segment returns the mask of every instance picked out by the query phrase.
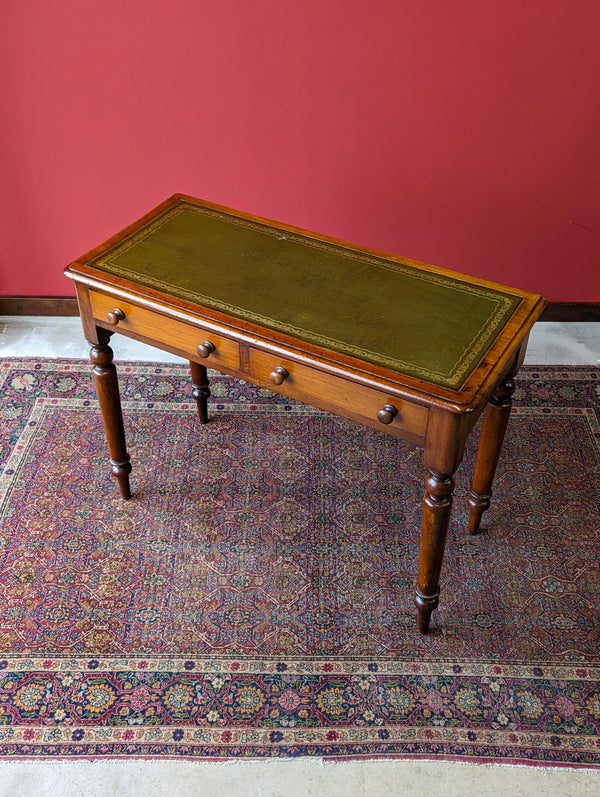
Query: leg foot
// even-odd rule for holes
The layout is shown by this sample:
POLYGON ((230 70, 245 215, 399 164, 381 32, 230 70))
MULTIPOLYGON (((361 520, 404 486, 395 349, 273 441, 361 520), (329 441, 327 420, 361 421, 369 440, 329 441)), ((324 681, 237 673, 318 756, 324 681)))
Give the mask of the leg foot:
POLYGON ((492 492, 492 485, 510 413, 515 385, 511 375, 498 386, 487 407, 484 414, 472 488, 468 500, 470 511, 468 526, 468 532, 472 535, 478 532, 482 515, 489 508, 492 492))
POLYGON ((192 394, 197 403, 199 416, 200 420, 203 424, 208 422, 208 399, 210 396, 209 381, 207 375, 207 367, 190 360, 190 368, 192 379, 192 394))
POLYGON ((414 600, 418 614, 417 620, 419 631, 424 634, 428 633, 431 614, 439 602, 439 580, 452 504, 452 495, 454 488, 454 474, 442 474, 431 470, 426 482, 420 549, 419 576, 414 600))
POLYGON ((127 452, 126 447, 121 405, 116 369, 112 361, 113 353, 109 345, 105 342, 98 344, 92 344, 90 352, 90 359, 94 366, 92 371, 103 420, 106 437, 109 449, 112 474, 117 480, 121 494, 124 499, 129 499, 131 495, 129 480, 129 474, 131 470, 130 458, 127 452))

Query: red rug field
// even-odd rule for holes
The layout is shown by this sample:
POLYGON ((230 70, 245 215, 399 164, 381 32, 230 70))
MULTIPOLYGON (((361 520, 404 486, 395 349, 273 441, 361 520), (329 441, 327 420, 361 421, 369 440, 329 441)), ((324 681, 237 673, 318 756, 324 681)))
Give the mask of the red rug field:
POLYGON ((420 452, 406 443, 214 373, 209 424, 200 426, 185 366, 124 363, 119 371, 132 469, 133 500, 123 503, 110 476, 103 432, 87 362, 25 359, 0 363, 0 753, 6 757, 127 756, 214 758, 287 756, 444 758, 458 760, 600 766, 600 371, 589 368, 527 367, 521 373, 492 503, 479 537, 466 535, 466 497, 473 466, 474 441, 459 471, 439 606, 428 637, 417 634, 412 596, 417 563, 423 481, 420 452))

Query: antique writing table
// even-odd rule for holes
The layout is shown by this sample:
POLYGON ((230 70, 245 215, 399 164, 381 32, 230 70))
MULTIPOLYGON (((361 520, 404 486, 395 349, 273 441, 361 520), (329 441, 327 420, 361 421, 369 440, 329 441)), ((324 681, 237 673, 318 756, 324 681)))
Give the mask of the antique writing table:
POLYGON ((492 483, 509 415, 515 375, 523 361, 528 334, 544 305, 541 297, 345 243, 177 194, 66 269, 66 274, 75 280, 83 330, 91 346, 91 361, 114 474, 124 498, 130 498, 129 475, 131 467, 127 453, 117 377, 109 341, 115 330, 190 360, 193 390, 202 423, 207 421, 208 378, 205 362, 211 367, 412 442, 422 447, 428 475, 425 486, 418 581, 415 596, 419 631, 428 633, 431 613, 439 603, 439 579, 452 501, 454 474, 462 459, 465 441, 480 414, 485 411, 470 501, 469 533, 477 533, 482 513, 489 507, 492 483))

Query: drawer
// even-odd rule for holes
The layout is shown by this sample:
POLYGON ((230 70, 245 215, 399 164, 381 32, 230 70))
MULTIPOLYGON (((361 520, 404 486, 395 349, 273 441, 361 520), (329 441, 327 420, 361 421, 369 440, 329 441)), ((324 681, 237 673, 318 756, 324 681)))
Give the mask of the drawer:
POLYGON ((125 315, 115 326, 115 331, 122 331, 138 338, 143 338, 158 346, 162 345, 186 356, 198 357, 197 346, 208 341, 214 348, 204 362, 209 366, 213 365, 239 370, 240 364, 239 346, 237 342, 213 331, 203 328, 201 324, 196 325, 177 320, 146 308, 140 307, 120 298, 116 298, 90 290, 90 299, 94 318, 105 323, 111 323, 107 315, 118 309, 125 315))
POLYGON ((285 394, 311 403, 311 398, 317 406, 351 417, 359 416, 371 425, 380 425, 381 429, 395 432, 399 434, 408 433, 411 437, 424 438, 429 410, 425 407, 393 396, 377 389, 371 388, 303 364, 256 349, 250 349, 250 368, 252 376, 258 381, 269 384, 275 389, 285 394), (393 410, 383 409, 389 407, 393 410))

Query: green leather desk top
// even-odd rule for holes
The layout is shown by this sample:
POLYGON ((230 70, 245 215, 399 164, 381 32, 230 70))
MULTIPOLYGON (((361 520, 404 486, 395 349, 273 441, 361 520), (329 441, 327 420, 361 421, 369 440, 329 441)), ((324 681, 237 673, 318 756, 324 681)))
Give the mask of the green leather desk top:
POLYGON ((476 284, 468 280, 397 262, 182 200, 87 265, 133 282, 261 326, 453 390, 459 390, 490 347, 523 298, 519 294, 476 284))

